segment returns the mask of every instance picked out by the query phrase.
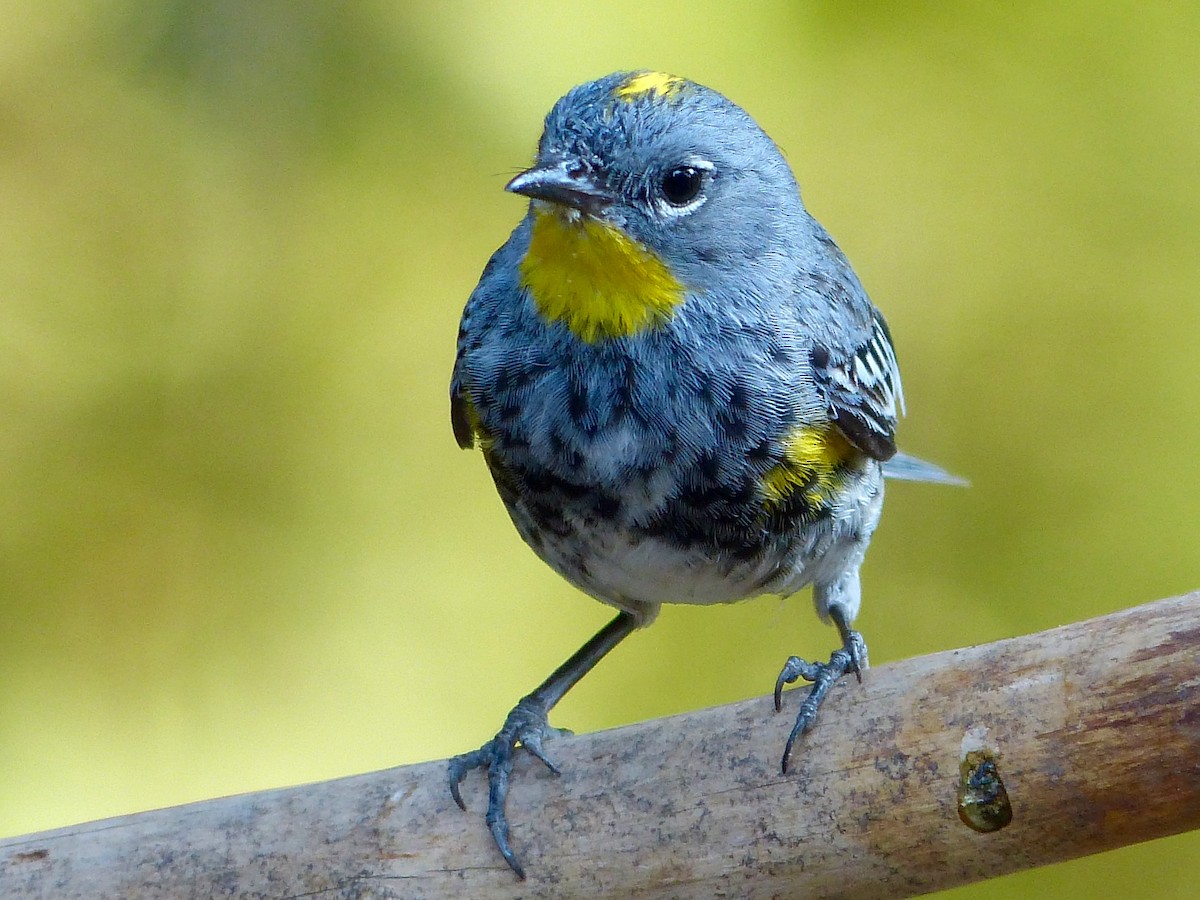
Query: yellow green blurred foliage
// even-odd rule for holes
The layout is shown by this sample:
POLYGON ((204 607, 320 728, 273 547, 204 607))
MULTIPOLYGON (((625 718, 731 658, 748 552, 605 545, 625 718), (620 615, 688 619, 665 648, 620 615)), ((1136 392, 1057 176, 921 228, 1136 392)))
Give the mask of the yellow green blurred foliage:
MULTIPOLYGON (((897 484, 865 568, 863 627, 875 663, 1040 629, 1199 587, 1200 303, 1200 9, 1183 5, 1115 3, 911 4, 544 3, 96 2, 1 4, 0 63, 0 833, 13 834, 195 799, 347 774, 461 752, 490 736, 510 706, 610 615, 538 563, 512 530, 477 455, 458 452, 449 431, 446 388, 459 312, 484 263, 524 210, 501 186, 530 157, 544 111, 569 86, 619 68, 659 67, 712 85, 745 106, 787 151, 810 207, 838 239, 893 327, 910 407, 901 443, 972 479, 967 491, 897 484)), ((555 721, 585 731, 766 693, 787 654, 826 655, 836 641, 801 597, 712 609, 673 608, 603 663, 557 710, 555 721)), ((1193 897, 1200 842, 1190 835, 961 890, 961 896, 1148 896, 1193 897)))

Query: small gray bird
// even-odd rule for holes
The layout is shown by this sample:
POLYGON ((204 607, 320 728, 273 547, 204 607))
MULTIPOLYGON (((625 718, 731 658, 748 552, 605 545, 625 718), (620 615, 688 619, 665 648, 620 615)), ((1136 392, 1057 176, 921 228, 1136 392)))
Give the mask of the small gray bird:
POLYGON ((882 509, 884 475, 952 484, 957 480, 937 467, 897 453, 894 434, 904 397, 888 327, 834 242, 803 206, 794 177, 776 145, 742 109, 711 89, 662 72, 616 73, 572 89, 549 111, 533 167, 512 178, 506 189, 529 198, 528 213, 487 265, 462 317, 450 390, 452 425, 460 447, 480 447, 500 495, 520 535, 541 558, 580 590, 620 610, 616 617, 512 710, 497 735, 479 749, 450 760, 449 789, 461 808, 460 784, 471 769, 486 768, 490 787, 486 821, 505 860, 521 878, 525 873, 509 843, 505 804, 515 749, 521 746, 557 772, 543 750, 548 712, 599 660, 635 629, 653 621, 662 603, 723 604, 767 593, 789 595, 811 584, 817 614, 837 627, 842 645, 825 664, 789 658, 774 685, 777 710, 783 685, 803 678, 811 684, 783 753, 784 773, 794 740, 810 727, 832 683, 867 666, 867 646, 851 626, 860 605, 859 568, 882 509))

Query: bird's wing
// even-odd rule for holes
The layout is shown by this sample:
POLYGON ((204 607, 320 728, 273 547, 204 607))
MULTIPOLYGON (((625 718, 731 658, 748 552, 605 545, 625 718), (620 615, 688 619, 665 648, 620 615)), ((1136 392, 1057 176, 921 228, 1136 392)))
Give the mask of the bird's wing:
POLYGON ((897 360, 886 323, 878 310, 873 310, 870 328, 863 340, 855 346, 837 349, 817 342, 812 349, 812 362, 817 384, 826 402, 831 419, 851 443, 867 455, 879 460, 887 460, 896 453, 895 432, 898 417, 905 410, 897 360))
POLYGON ((467 350, 465 328, 460 325, 456 353, 456 358, 452 373, 450 385, 450 420, 454 436, 461 449, 472 449, 476 443, 478 419, 467 392, 462 371, 467 350))
POLYGON ((454 436, 460 448, 465 449, 472 449, 475 444, 475 430, 472 420, 472 414, 469 400, 463 396, 459 389, 459 384, 452 385, 450 400, 450 418, 454 436))

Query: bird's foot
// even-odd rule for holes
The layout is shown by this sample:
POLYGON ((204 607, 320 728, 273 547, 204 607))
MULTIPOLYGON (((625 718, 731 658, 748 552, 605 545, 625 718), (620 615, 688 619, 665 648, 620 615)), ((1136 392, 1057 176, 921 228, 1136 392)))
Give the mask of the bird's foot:
POLYGON ((775 708, 778 713, 782 708, 782 693, 784 685, 793 683, 802 678, 813 685, 802 704, 786 744, 782 759, 782 773, 787 774, 791 751, 796 740, 814 724, 818 710, 834 683, 847 673, 854 673, 861 684, 862 670, 868 667, 867 648, 859 632, 846 630, 844 646, 833 653, 827 663, 808 662, 796 656, 789 657, 777 679, 774 692, 775 708))
POLYGON ((509 829, 505 808, 515 753, 519 746, 532 754, 556 775, 562 773, 543 750, 543 740, 561 734, 570 734, 564 729, 555 729, 548 725, 547 710, 543 702, 527 696, 508 714, 503 726, 494 738, 476 750, 451 758, 448 767, 450 794, 461 809, 467 810, 460 792, 460 785, 470 770, 486 767, 489 786, 488 804, 485 819, 497 846, 507 863, 522 880, 526 872, 509 844, 509 829))

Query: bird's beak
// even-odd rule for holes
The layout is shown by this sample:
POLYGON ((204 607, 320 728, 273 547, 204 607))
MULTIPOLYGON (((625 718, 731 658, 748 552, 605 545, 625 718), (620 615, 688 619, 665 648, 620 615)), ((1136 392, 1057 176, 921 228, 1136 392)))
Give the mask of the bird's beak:
POLYGON ((576 162, 564 161, 535 166, 514 177, 505 187, 506 191, 564 206, 594 215, 613 202, 613 198, 610 192, 593 178, 576 162))

